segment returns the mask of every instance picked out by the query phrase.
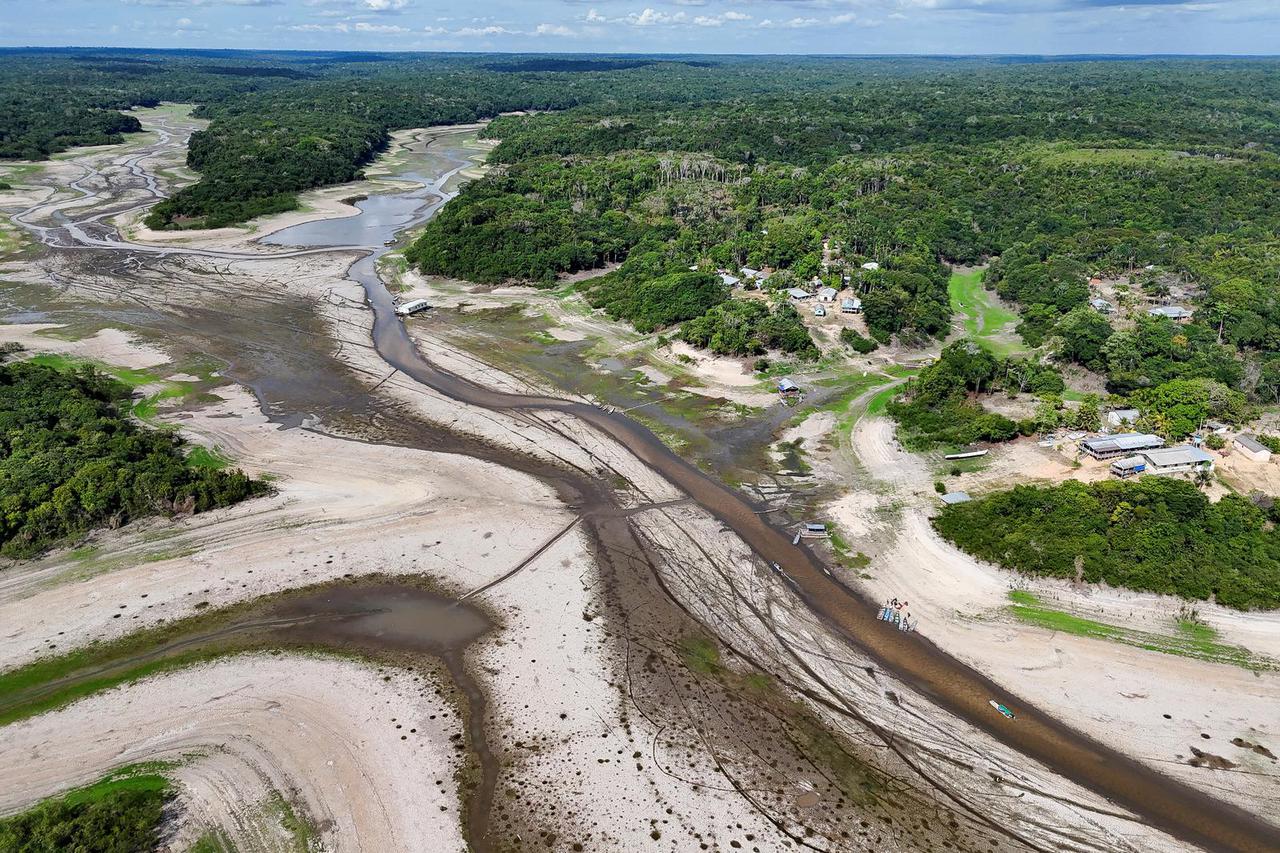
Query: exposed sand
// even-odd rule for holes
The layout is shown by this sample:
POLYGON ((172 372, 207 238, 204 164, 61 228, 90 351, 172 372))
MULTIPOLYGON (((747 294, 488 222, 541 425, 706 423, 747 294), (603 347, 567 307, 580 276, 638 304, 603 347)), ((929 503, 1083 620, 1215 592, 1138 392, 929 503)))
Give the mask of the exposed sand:
POLYGON ((0 325, 0 342, 17 342, 33 353, 52 352, 97 361, 105 364, 134 369, 144 369, 168 363, 170 359, 166 353, 121 330, 112 328, 101 329, 92 335, 75 340, 63 340, 41 332, 63 328, 60 323, 0 325))
MULTIPOLYGON (((907 511, 892 552, 868 570, 873 577, 863 583, 877 601, 893 597, 907 601, 921 631, 932 640, 1087 733, 1192 784, 1208 788, 1260 814, 1273 813, 1280 764, 1229 744, 1236 737, 1270 746, 1280 743, 1280 673, 1251 671, 1028 626, 1000 614, 1011 588, 1030 589, 1050 606, 1084 611, 1105 621, 1155 633, 1175 634, 1178 603, 1172 599, 1093 589, 1078 595, 1066 593, 1061 582, 1028 580, 974 560, 940 539, 919 511, 907 511), (1242 765, 1233 772, 1187 767, 1191 746, 1223 756, 1242 765)), ((1201 616, 1230 642, 1246 641, 1254 651, 1274 655, 1277 650, 1276 616, 1257 618, 1271 629, 1248 631, 1249 617, 1241 620, 1216 607, 1200 605, 1201 616)))
POLYGON ((227 401, 204 408, 179 422, 197 441, 215 447, 251 474, 274 473, 279 494, 171 523, 157 520, 94 536, 97 551, 87 560, 62 553, 9 569, 0 576, 0 622, 10 627, 0 638, 0 663, 11 668, 47 651, 51 641, 63 649, 196 612, 196 604, 221 606, 300 585, 368 573, 428 573, 466 590, 508 571, 570 518, 545 486, 520 473, 468 458, 350 441, 301 429, 281 430, 265 420, 248 394, 229 386, 218 391, 227 401))
MULTIPOLYGON (((804 839, 816 823, 824 848, 916 848, 918 830, 892 823, 863 838, 857 822, 867 804, 839 803, 830 792, 828 767, 796 761, 784 723, 769 742, 752 743, 752 718, 708 680, 671 663, 676 636, 636 636, 630 626, 595 620, 610 591, 576 528, 521 571, 480 596, 505 614, 507 629, 470 652, 490 696, 491 740, 513 764, 500 785, 519 820, 593 835, 593 849, 692 849, 694 844, 773 849, 804 839), (654 698, 632 691, 633 675, 670 671, 671 692, 654 698), (830 799, 810 813, 796 804, 817 789, 830 799)), ((198 440, 218 446, 246 468, 282 474, 279 496, 183 521, 175 529, 162 520, 105 536, 88 569, 63 554, 5 575, 0 587, 0 620, 20 630, 0 640, 0 660, 5 668, 45 652, 191 611, 196 602, 227 603, 266 591, 357 571, 426 571, 449 585, 475 588, 517 565, 574 517, 538 482, 487 463, 336 439, 303 430, 280 431, 265 423, 246 393, 225 389, 227 401, 181 422, 198 440), (182 552, 146 562, 156 534, 182 552)), ((369 348, 370 312, 343 273, 348 257, 210 263, 218 278, 189 275, 201 262, 177 262, 162 276, 130 275, 126 285, 158 302, 207 299, 211 280, 222 298, 269 298, 284 293, 312 300, 352 373, 432 422, 626 485, 626 504, 664 503, 631 516, 658 562, 663 581, 682 606, 779 681, 822 701, 810 705, 854 745, 879 755, 894 777, 922 785, 929 814, 943 824, 948 814, 927 780, 936 779, 978 815, 1055 851, 1183 848, 944 714, 870 665, 804 608, 785 584, 708 514, 685 505, 665 505, 683 497, 627 452, 571 417, 497 414, 461 406, 395 374, 369 348)), ((217 664, 228 675, 187 679, 183 673, 102 695, 7 730, 0 754, 29 758, 31 748, 57 749, 59 732, 75 731, 60 763, 45 756, 45 792, 93 778, 97 743, 108 767, 159 750, 236 740, 237 730, 261 731, 258 751, 286 768, 256 785, 244 766, 273 766, 261 757, 194 773, 190 811, 215 822, 243 788, 252 801, 300 774, 300 800, 317 821, 332 820, 332 847, 368 849, 457 849, 457 794, 421 761, 407 761, 396 733, 363 755, 380 778, 374 783, 323 763, 369 734, 346 723, 370 702, 395 700, 367 687, 368 669, 351 663, 352 677, 312 673, 301 701, 267 692, 263 725, 198 710, 237 701, 244 684, 291 688, 292 682, 237 658, 217 664), (155 704, 158 721, 189 719, 182 738, 172 741, 139 716, 155 704), (160 684, 132 705, 118 698, 160 684), (170 696, 188 704, 166 713, 170 696), (138 734, 157 730, 154 748, 138 734)), ((853 443, 868 449, 870 473, 907 489, 928 489, 927 466, 894 448, 881 423, 853 443)), ((495 388, 537 391, 538 378, 500 373, 436 340, 425 323, 414 335, 431 358, 495 388)), ((1122 749, 1171 748, 1174 739, 1144 740, 1135 715, 1109 727, 1122 749)), ((722 364, 709 369, 722 390, 756 384, 737 363, 737 378, 722 364)), ((1076 695, 1067 709, 1048 691, 1046 703, 1069 720, 1093 710, 1076 695)), ((977 846, 993 829, 962 814, 964 840, 977 846)), ((1004 595, 994 582, 974 576, 970 595, 1004 595)), ((38 785, 18 793, 11 810, 42 796, 38 785)), ((1228 719, 1211 733, 1215 746, 1235 735, 1228 719)), ((1022 693, 1023 672, 1006 674, 1022 693)), ((124 287, 107 276, 94 287, 124 287)), ((1209 771, 1185 769, 1203 784, 1209 771)), ((1228 791, 1249 782, 1232 775, 1228 791)), ((854 501, 850 514, 869 512, 854 501)))
POLYGON ((7 782, 0 794, 0 813, 9 813, 74 786, 90 783, 116 768, 139 762, 170 760, 182 762, 170 776, 179 785, 180 823, 169 849, 186 850, 205 829, 220 828, 239 849, 280 849, 285 837, 267 799, 274 792, 281 793, 316 832, 320 850, 464 851, 461 835, 454 775, 458 762, 450 738, 460 733, 458 717, 433 691, 413 682, 411 673, 387 669, 390 679, 354 662, 322 657, 251 655, 206 664, 96 694, 67 707, 7 727, 0 743, 0 770, 7 782))
POLYGON ((901 448, 895 434, 895 424, 890 418, 882 416, 860 417, 852 431, 851 440, 854 452, 873 480, 894 486, 898 491, 898 496, 903 497, 912 492, 920 493, 929 487, 930 477, 928 469, 923 460, 901 448))

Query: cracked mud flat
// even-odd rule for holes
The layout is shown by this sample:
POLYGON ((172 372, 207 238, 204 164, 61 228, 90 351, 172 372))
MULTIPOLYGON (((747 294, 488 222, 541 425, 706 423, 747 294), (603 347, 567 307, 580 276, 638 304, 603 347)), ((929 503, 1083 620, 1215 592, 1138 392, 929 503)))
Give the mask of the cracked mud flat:
MULTIPOLYGON (((946 714, 857 654, 716 520, 605 434, 566 411, 493 411, 460 403, 390 369, 369 344, 372 322, 359 286, 345 275, 358 253, 301 250, 267 258, 265 247, 238 245, 208 256, 125 249, 54 252, 3 267, 5 279, 51 286, 58 296, 19 306, 45 321, 70 320, 139 332, 179 358, 191 350, 227 363, 226 375, 253 390, 257 401, 220 388, 228 403, 174 418, 199 440, 225 448, 238 465, 283 474, 280 496, 180 522, 187 556, 136 564, 146 530, 168 530, 162 521, 107 535, 88 578, 65 554, 5 572, 0 596, 23 630, 5 640, 4 667, 126 629, 106 602, 149 582, 156 595, 128 616, 129 628, 187 612, 205 595, 227 603, 341 574, 423 572, 461 593, 499 582, 474 596, 501 616, 503 628, 468 652, 469 671, 488 694, 487 739, 501 759, 487 832, 471 832, 474 849, 948 849, 1115 849, 1120 836, 1134 849, 1181 849, 1181 845, 946 714), (437 516, 443 503, 452 509, 452 523, 437 516)), ((332 849, 373 849, 332 815, 365 810, 376 791, 311 789, 280 771, 268 787, 288 793, 332 849)), ((101 166, 91 182, 121 196, 119 209, 146 202, 130 170, 174 155, 180 132, 136 160, 100 149, 84 158, 101 166)), ((84 728, 105 737, 115 721, 97 702, 169 695, 153 687, 178 672, 91 698, 23 726, 77 712, 84 728)), ((487 369, 418 333, 418 344, 431 360, 502 390, 538 394, 547 389, 487 369)), ((14 791, 3 808, 10 811, 121 762, 104 754, 100 765, 14 791)), ((369 696, 338 679, 332 704, 347 727, 363 730, 369 696)), ((308 749, 299 731, 273 730, 261 738, 262 763, 282 768, 292 751, 308 749)), ((288 706, 254 675, 246 658, 218 662, 246 694, 288 706)), ((394 849, 460 849, 463 823, 455 816, 451 830, 427 830, 394 849)), ((398 791, 415 792, 426 779, 416 762, 374 761, 398 791)), ((247 809, 262 787, 187 810, 192 822, 247 809)), ((457 789, 448 762, 423 756, 460 816, 470 780, 457 789)), ((421 811, 423 800, 402 797, 386 808, 421 811)), ((176 709, 167 726, 201 729, 176 709)), ((387 824, 412 825, 413 815, 398 814, 387 824)), ((405 136, 410 146, 434 135, 405 136)))

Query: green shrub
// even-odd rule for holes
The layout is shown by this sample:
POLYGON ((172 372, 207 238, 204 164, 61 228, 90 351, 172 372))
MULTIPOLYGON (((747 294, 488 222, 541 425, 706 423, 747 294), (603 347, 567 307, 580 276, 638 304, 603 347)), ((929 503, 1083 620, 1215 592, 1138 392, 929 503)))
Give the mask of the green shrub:
POLYGON ((1202 600, 1212 597, 1225 606, 1241 609, 1280 607, 1280 531, 1269 526, 1266 514, 1247 499, 1229 494, 1214 504, 1190 482, 1162 477, 1142 477, 1136 480, 1084 484, 1073 480, 1054 487, 1020 486, 963 504, 944 507, 933 522, 941 534, 971 554, 1026 574, 1075 579, 1078 564, 1084 581, 1202 600))
POLYGON ((30 362, 0 364, 0 506, 0 553, 14 558, 34 555, 58 540, 103 525, 118 526, 143 516, 180 511, 202 511, 225 506, 266 491, 266 485, 240 472, 188 466, 181 438, 174 432, 143 427, 121 412, 131 393, 127 386, 88 367, 66 372, 30 362))
POLYGON ((843 328, 840 333, 840 339, 842 343, 851 348, 856 352, 860 354, 868 354, 878 349, 878 345, 876 341, 864 337, 855 330, 851 328, 843 328))

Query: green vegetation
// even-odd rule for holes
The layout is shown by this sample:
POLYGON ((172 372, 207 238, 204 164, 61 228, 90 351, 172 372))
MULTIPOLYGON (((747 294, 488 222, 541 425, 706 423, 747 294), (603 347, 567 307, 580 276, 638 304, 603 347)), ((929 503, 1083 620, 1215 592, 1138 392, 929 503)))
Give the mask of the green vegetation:
POLYGON ((952 310, 962 315, 966 335, 989 347, 993 344, 988 339, 1016 323, 1018 319, 1016 315, 993 303, 988 297, 984 288, 985 270, 976 269, 965 273, 953 273, 949 280, 948 289, 952 310))
POLYGON ((187 465, 181 438, 172 432, 146 429, 131 421, 121 410, 131 399, 128 386, 85 365, 70 371, 58 369, 45 360, 0 365, 0 480, 0 553, 16 558, 36 554, 54 543, 101 525, 117 526, 156 513, 195 512, 225 506, 266 491, 266 486, 240 473, 187 465))
POLYGON ((299 853, 308 853, 314 849, 317 843, 315 830, 308 821, 299 816, 291 804, 279 792, 273 791, 268 804, 268 809, 289 838, 293 849, 299 853))
MULTIPOLYGON (((189 161, 202 179, 156 207, 148 221, 155 227, 215 226, 294 206, 300 190, 357 178, 394 129, 472 120, 522 108, 531 114, 498 116, 484 132, 497 140, 489 175, 467 185, 406 251, 407 261, 422 270, 484 282, 521 280, 549 286, 559 275, 622 263, 624 268, 587 288, 598 304, 646 329, 697 319, 716 306, 710 290, 674 276, 750 267, 775 270, 768 286, 845 282, 861 297, 871 338, 919 344, 946 335, 954 307, 971 337, 1004 357, 1012 346, 996 333, 1015 319, 989 303, 984 286, 1019 310, 1018 332, 1047 355, 1106 373, 1108 391, 1123 395, 1183 379, 1211 379, 1261 402, 1280 403, 1280 215, 1272 190, 1280 178, 1280 63, 1273 59, 1151 59, 1098 62, 1031 62, 1008 58, 714 58, 704 61, 515 59, 454 55, 50 50, 9 50, 0 74, 0 148, 38 156, 76 142, 116 139, 136 123, 118 110, 167 100, 194 102, 210 127, 192 138, 189 161), (1124 300, 1135 309, 1192 295, 1194 317, 1184 325, 1147 317, 1121 331, 1086 307, 1094 275, 1126 280, 1124 300), (987 274, 950 277, 946 265, 988 262, 987 274)), ((694 331, 730 351, 754 349, 755 334, 737 335, 739 317, 723 311, 694 331)))
POLYGON ((971 339, 963 339, 947 346, 936 361, 919 372, 918 376, 909 382, 903 398, 888 402, 887 411, 899 422, 899 434, 904 446, 914 450, 926 450, 939 445, 962 446, 981 441, 1001 442, 1035 431, 1034 422, 1018 423, 1004 416, 986 410, 976 401, 979 394, 1001 389, 1014 393, 1058 394, 1063 388, 1062 376, 1051 368, 1032 360, 997 357, 971 339))
POLYGON ((761 301, 731 300, 714 307, 701 316, 684 323, 680 333, 681 339, 695 346, 709 349, 717 354, 740 355, 758 355, 774 349, 806 359, 817 359, 818 350, 795 308, 786 302, 771 310, 761 301))
POLYGON ((1275 664, 1255 655, 1247 649, 1218 641, 1216 631, 1210 627, 1188 620, 1180 620, 1175 634, 1160 634, 1104 623, 1051 608, 1042 603, 1038 597, 1024 590, 1011 590, 1008 597, 1013 603, 1007 607, 1009 613, 1024 622, 1054 631, 1107 640, 1163 653, 1240 666, 1252 669, 1274 668, 1275 664))
POLYGON ((1242 497, 1230 494, 1213 504, 1191 483, 1171 478, 1146 477, 1133 481, 1084 484, 1072 480, 1055 487, 1020 486, 966 503, 945 507, 933 522, 941 534, 967 552, 1022 573, 1071 579, 1178 596, 1190 600, 1214 599, 1225 606, 1241 609, 1280 607, 1280 536, 1267 512, 1242 497))
POLYGON ((701 635, 690 635, 683 638, 680 642, 680 652, 685 663, 691 670, 704 675, 714 674, 720 670, 720 650, 713 640, 701 635))
POLYGON ((187 454, 187 463, 192 467, 216 470, 222 470, 230 466, 230 461, 224 457, 215 449, 210 449, 200 446, 196 446, 187 454))
POLYGON ((1138 426, 1167 437, 1177 439, 1183 438, 1199 428, 1206 419, 1217 419, 1230 423, 1241 423, 1251 419, 1255 412, 1242 393, 1231 390, 1221 383, 1210 379, 1179 379, 1166 382, 1156 387, 1135 392, 1129 399, 1142 411, 1138 426))
POLYGON ((169 782, 147 766, 118 771, 91 786, 73 791, 60 798, 47 801, 26 812, 0 821, 0 849, 17 853, 61 853, 65 851, 93 851, 97 853, 132 853, 153 848, 157 842, 163 807, 170 797, 169 782))
POLYGON ((848 327, 841 329, 839 337, 841 342, 852 349, 856 353, 865 355, 875 351, 879 346, 876 341, 864 337, 854 329, 848 327))
POLYGON ((697 272, 670 272, 656 277, 636 276, 632 270, 623 275, 616 273, 593 280, 584 293, 593 307, 603 307, 610 316, 631 321, 638 331, 649 332, 700 316, 727 298, 724 287, 716 276, 697 272))

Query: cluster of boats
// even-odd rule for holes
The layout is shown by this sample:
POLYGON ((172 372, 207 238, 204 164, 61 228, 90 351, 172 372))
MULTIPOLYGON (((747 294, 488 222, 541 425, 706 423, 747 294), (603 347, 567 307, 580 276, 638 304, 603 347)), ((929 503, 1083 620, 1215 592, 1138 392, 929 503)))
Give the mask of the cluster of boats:
POLYGON ((903 632, 909 632, 915 629, 919 620, 913 621, 905 610, 906 602, 899 602, 896 598, 888 601, 881 607, 877 615, 877 620, 889 622, 903 632))

